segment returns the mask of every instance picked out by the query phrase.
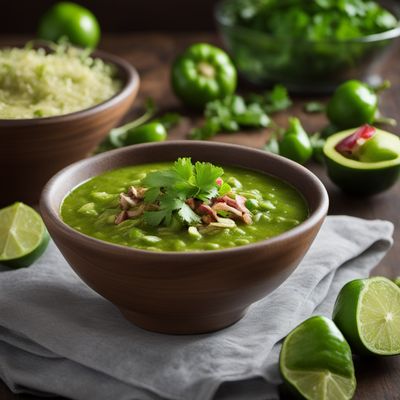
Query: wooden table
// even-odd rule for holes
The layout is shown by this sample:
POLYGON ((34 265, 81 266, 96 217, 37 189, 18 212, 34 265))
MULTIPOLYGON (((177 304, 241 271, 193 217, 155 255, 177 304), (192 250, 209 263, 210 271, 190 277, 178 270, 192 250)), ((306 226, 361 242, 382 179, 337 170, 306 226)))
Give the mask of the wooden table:
MULTIPOLYGON (((105 37, 101 47, 130 61, 139 71, 142 80, 140 94, 131 114, 137 114, 147 97, 152 97, 162 111, 179 111, 188 115, 173 96, 169 83, 169 66, 174 57, 188 45, 195 42, 204 41, 218 44, 217 36, 209 33, 189 34, 148 33, 142 34, 136 33, 105 37)), ((371 219, 384 219, 392 221, 395 225, 394 246, 386 257, 374 271, 374 275, 382 275, 393 277, 400 275, 400 183, 384 194, 371 198, 353 198, 345 195, 332 185, 321 166, 311 165, 310 167, 321 179, 326 186, 330 196, 330 214, 344 214, 371 219)), ((373 360, 356 360, 356 366, 358 387, 355 399, 364 400, 384 399, 389 400, 400 399, 400 357, 373 360)), ((392 82, 392 88, 383 95, 381 108, 383 113, 400 121, 400 61, 400 46, 398 46, 384 68, 383 75, 392 82)), ((308 132, 313 132, 323 127, 326 121, 323 115, 307 115, 302 110, 303 105, 309 98, 295 98, 295 104, 291 109, 273 117, 278 124, 285 125, 289 114, 299 116, 308 132)), ((268 136, 268 131, 261 132, 220 135, 214 140, 237 143, 254 147, 262 147, 268 136)), ((199 121, 199 116, 190 114, 190 119, 186 117, 181 125, 170 134, 170 139, 184 138, 190 127, 199 121)), ((34 396, 14 395, 0 382, 0 400, 40 399, 34 396)), ((20 38, 1 37, 0 45, 5 44, 20 38)), ((400 125, 392 131, 400 134, 400 125)))

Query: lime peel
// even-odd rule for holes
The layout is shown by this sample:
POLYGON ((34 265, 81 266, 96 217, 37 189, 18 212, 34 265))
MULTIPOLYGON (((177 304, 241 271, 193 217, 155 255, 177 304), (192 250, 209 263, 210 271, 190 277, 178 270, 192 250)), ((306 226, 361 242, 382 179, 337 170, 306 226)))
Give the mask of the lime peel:
POLYGON ((320 316, 314 316, 305 321, 288 334, 283 344, 280 356, 280 368, 285 381, 293 393, 299 394, 304 398, 312 400, 334 399, 343 400, 351 399, 355 391, 356 383, 350 347, 339 330, 331 320, 320 316))

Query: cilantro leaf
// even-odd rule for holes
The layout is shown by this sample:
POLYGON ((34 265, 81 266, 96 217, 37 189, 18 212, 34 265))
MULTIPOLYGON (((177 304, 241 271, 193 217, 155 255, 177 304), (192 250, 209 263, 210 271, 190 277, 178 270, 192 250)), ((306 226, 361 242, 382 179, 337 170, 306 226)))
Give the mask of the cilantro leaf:
MULTIPOLYGON (((177 214, 182 221, 189 225, 200 222, 200 217, 185 203, 188 198, 195 198, 205 202, 219 195, 219 187, 216 180, 224 174, 223 169, 207 162, 197 162, 193 165, 190 158, 181 158, 176 161, 171 169, 151 172, 142 180, 142 184, 147 188, 145 195, 145 202, 148 204, 155 204, 159 209, 155 211, 146 211, 144 214, 144 222, 149 225, 156 226, 161 224, 170 225, 172 220, 173 215, 177 214)), ((225 183, 224 190, 230 190, 230 186, 225 183)))
POLYGON ((174 164, 174 169, 178 176, 185 180, 189 180, 193 176, 194 170, 191 160, 191 158, 179 158, 174 164))
POLYGON ((207 191, 199 192, 196 196, 196 197, 204 202, 208 203, 209 200, 213 198, 218 196, 218 189, 215 187, 214 187, 207 191))
POLYGON ((272 113, 284 110, 288 108, 293 104, 289 96, 286 88, 282 85, 276 84, 271 91, 265 94, 265 109, 267 113, 272 113))
POLYGON ((165 218, 166 216, 166 210, 160 210, 158 211, 145 211, 143 215, 143 216, 145 223, 151 226, 156 226, 160 225, 165 218))
POLYGON ((176 181, 176 175, 174 171, 172 170, 164 170, 162 171, 157 171, 148 173, 144 179, 142 180, 142 184, 146 187, 169 187, 175 183, 176 181))
POLYGON ((232 191, 232 189, 230 185, 228 183, 224 182, 220 187, 218 191, 218 195, 222 197, 223 196, 232 191))
POLYGON ((253 93, 248 96, 248 101, 252 102, 253 104, 257 105, 267 113, 273 113, 284 110, 290 107, 292 103, 287 90, 283 85, 277 84, 271 90, 266 92, 262 94, 255 94, 253 93))
POLYGON ((184 222, 188 224, 188 225, 192 225, 200 223, 201 219, 200 218, 187 204, 183 203, 178 212, 178 214, 182 220, 184 222))
POLYGON ((157 199, 160 194, 160 189, 157 187, 152 187, 147 190, 144 195, 144 199, 145 203, 154 203, 157 199))
POLYGON ((320 113, 325 111, 326 107, 323 103, 316 101, 309 101, 311 102, 307 102, 304 106, 304 111, 308 113, 320 113))
POLYGON ((196 184, 200 191, 205 192, 209 191, 211 189, 216 187, 216 179, 222 176, 224 172, 222 168, 214 166, 213 164, 205 162, 196 162, 195 166, 196 178, 196 184))
POLYGON ((193 129, 190 133, 190 138, 204 140, 211 138, 220 132, 235 132, 240 130, 240 128, 262 128, 269 125, 270 119, 263 108, 258 104, 247 100, 241 96, 237 95, 232 95, 224 98, 212 101, 207 104, 204 113, 205 121, 203 126, 193 129))

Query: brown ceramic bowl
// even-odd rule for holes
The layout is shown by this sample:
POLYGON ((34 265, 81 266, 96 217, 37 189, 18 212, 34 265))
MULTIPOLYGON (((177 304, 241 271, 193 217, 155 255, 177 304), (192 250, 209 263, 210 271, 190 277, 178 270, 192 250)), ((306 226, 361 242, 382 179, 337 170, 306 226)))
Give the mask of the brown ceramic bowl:
POLYGON ((127 319, 139 326, 152 331, 181 334, 206 332, 221 329, 239 320, 251 304, 272 292, 293 272, 313 241, 326 215, 328 207, 328 196, 322 183, 307 169, 287 159, 261 151, 239 146, 211 142, 178 141, 133 146, 109 152, 74 164, 61 171, 48 182, 42 194, 40 206, 45 223, 56 244, 71 266, 87 285, 116 305, 127 319), (75 187, 84 181, 111 169, 152 162, 171 161, 183 156, 190 156, 194 160, 208 161, 220 165, 231 165, 271 174, 292 184, 303 194, 309 206, 310 214, 308 219, 293 229, 273 238, 252 244, 226 250, 191 252, 154 252, 120 246, 89 237, 71 228, 61 220, 59 210, 64 197, 75 187))
POLYGON ((127 62, 119 58, 97 50, 93 55, 116 66, 118 77, 123 81, 123 87, 116 95, 102 103, 84 110, 64 115, 51 117, 31 119, 0 120, 0 180, 1 184, 0 207, 16 201, 23 201, 29 203, 37 203, 42 189, 44 185, 52 175, 64 167, 87 156, 106 135, 117 124, 133 103, 139 88, 139 77, 137 71, 127 62))

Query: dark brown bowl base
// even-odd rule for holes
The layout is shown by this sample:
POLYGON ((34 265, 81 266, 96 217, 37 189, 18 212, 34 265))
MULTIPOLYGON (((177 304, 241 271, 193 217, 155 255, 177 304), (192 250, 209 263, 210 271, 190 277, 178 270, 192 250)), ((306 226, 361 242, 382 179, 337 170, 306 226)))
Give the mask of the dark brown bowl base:
POLYGON ((203 314, 163 315, 155 315, 138 313, 124 308, 120 308, 122 315, 133 324, 150 331, 167 334, 197 334, 213 332, 230 326, 242 319, 246 313, 247 308, 241 309, 219 314, 203 314))

